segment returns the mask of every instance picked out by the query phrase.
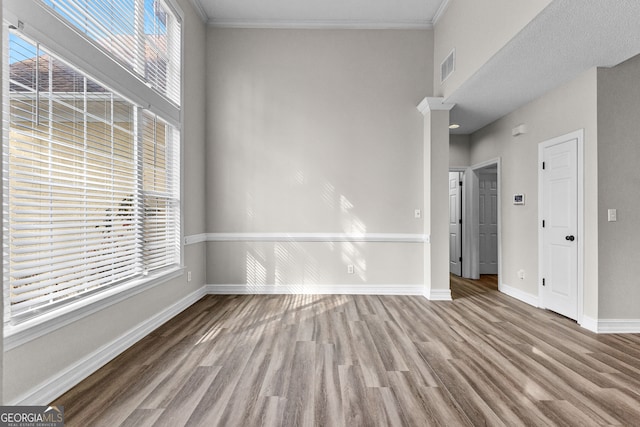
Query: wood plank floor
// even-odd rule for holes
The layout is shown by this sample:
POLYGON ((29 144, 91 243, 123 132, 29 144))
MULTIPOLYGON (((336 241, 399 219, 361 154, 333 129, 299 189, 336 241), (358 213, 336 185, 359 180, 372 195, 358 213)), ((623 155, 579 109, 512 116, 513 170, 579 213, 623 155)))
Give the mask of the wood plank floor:
POLYGON ((596 335, 555 314, 533 308, 496 291, 496 277, 486 277, 480 282, 452 278, 453 302, 431 302, 415 296, 207 296, 150 335, 54 402, 65 406, 66 426, 379 426, 462 426, 479 425, 500 426, 537 425, 579 426, 602 425, 640 425, 640 335, 596 335))

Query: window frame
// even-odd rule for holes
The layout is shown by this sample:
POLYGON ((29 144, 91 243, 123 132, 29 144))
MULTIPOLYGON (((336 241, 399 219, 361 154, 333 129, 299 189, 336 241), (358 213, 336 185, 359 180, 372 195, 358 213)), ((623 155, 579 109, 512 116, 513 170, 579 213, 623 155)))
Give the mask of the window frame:
MULTIPOLYGON (((123 94, 134 103, 149 109, 160 116, 171 125, 181 130, 182 117, 181 113, 182 109, 147 85, 145 81, 132 71, 126 69, 116 57, 100 47, 74 27, 61 21, 55 14, 49 11, 47 6, 39 0, 3 0, 4 8, 4 21, 16 27, 28 38, 42 42, 49 49, 75 66, 90 74, 93 79, 123 94), (64 39, 64 43, 57 42, 64 39)), ((182 58, 184 56, 184 30, 182 30, 181 45, 182 58)), ((184 61, 181 60, 181 76, 184 69, 184 61)), ((185 98, 180 90, 181 101, 185 98)))
MULTIPOLYGON (((155 114, 178 131, 179 137, 177 150, 179 158, 177 174, 180 180, 178 191, 178 211, 183 213, 183 149, 184 133, 181 129, 185 110, 146 85, 138 76, 125 68, 107 52, 101 49, 75 29, 52 14, 40 0, 4 0, 2 29, 3 33, 2 53, 3 57, 3 105, 8 105, 9 94, 8 81, 9 65, 6 56, 8 49, 8 25, 12 25, 28 38, 40 41, 50 50, 106 86, 124 93, 129 100, 155 114)), ((184 263, 184 217, 181 213, 179 221, 179 265, 152 273, 142 278, 132 280, 120 285, 109 287, 17 324, 6 322, 9 286, 5 283, 3 290, 5 296, 4 347, 7 351, 69 324, 183 275, 185 270, 184 263)), ((180 74, 184 76, 184 15, 174 0, 164 0, 181 22, 180 38, 180 74)), ((9 110, 2 106, 3 126, 9 123, 9 110)), ((184 102, 183 84, 184 78, 180 78, 180 106, 184 102)), ((8 138, 8 129, 4 128, 3 137, 8 138)))
POLYGON ((175 40, 180 38, 182 18, 175 10, 175 6, 165 0, 95 0, 96 5, 89 6, 92 2, 88 0, 39 0, 48 6, 48 11, 63 20, 69 19, 68 23, 78 32, 95 44, 115 61, 134 73, 148 85, 172 101, 180 105, 180 84, 175 85, 175 78, 181 75, 174 65, 180 60, 173 55, 181 51, 180 46, 176 46, 175 40), (154 12, 161 10, 172 16, 163 23, 166 38, 164 42, 158 43, 156 37, 161 34, 152 31, 147 34, 148 30, 160 28, 157 24, 159 18, 157 13, 149 14, 146 2, 154 2, 154 12), (107 13, 104 2, 116 2, 111 7, 131 7, 132 15, 124 16, 120 19, 113 17, 121 15, 107 13), (154 53, 166 63, 165 82, 163 86, 152 76, 148 72, 157 76, 161 71, 152 59, 154 53), (120 31, 127 29, 132 30, 131 39, 133 46, 128 46, 120 31), (116 25, 116 33, 110 33, 107 28, 109 23, 116 25), (105 43, 101 43, 98 37, 102 33, 106 33, 105 43), (103 15, 97 16, 90 11, 98 11, 103 15), (112 19, 105 24, 100 18, 112 19), (160 3, 157 10, 155 3, 160 3), (80 3, 87 2, 85 7, 80 3), (130 6, 125 4, 131 2, 130 6))

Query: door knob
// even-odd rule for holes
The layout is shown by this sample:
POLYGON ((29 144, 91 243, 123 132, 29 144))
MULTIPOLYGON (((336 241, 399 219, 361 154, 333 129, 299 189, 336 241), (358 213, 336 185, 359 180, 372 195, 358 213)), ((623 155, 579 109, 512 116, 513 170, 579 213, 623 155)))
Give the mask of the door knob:
POLYGON ((570 236, 566 236, 565 239, 568 241, 574 241, 575 239, 576 238, 572 235, 568 235, 570 236))

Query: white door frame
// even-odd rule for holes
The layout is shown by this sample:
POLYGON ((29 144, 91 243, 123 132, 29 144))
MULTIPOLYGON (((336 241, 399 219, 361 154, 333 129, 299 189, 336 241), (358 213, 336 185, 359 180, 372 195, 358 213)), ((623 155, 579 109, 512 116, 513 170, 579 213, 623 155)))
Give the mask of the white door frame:
POLYGON ((578 305, 577 310, 577 323, 581 325, 583 320, 584 292, 584 178, 584 128, 579 130, 539 143, 538 148, 538 265, 538 304, 540 308, 546 308, 543 296, 543 292, 542 279, 543 275, 542 262, 544 256, 542 218, 543 218, 543 183, 542 166, 544 149, 551 146, 575 139, 577 140, 577 234, 577 269, 577 301, 578 305))
POLYGON ((462 265, 463 271, 463 277, 473 279, 479 279, 479 230, 479 183, 478 174, 479 170, 495 165, 497 170, 497 198, 498 258, 498 269, 499 289, 502 278, 502 230, 501 207, 501 158, 497 157, 474 165, 466 168, 463 178, 463 195, 462 199, 463 205, 463 261, 462 265))

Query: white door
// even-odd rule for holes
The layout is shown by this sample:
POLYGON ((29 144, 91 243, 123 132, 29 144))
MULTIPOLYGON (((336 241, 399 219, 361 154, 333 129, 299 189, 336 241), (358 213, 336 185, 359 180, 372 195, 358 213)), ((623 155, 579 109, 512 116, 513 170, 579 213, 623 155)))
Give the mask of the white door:
POLYGON ((450 252, 450 272, 458 276, 462 276, 462 264, 461 231, 462 227, 461 220, 461 210, 462 206, 461 201, 461 173, 457 172, 449 172, 449 210, 450 214, 449 227, 449 235, 450 242, 449 246, 450 252))
POLYGON ((481 172, 479 175, 479 244, 480 274, 498 274, 498 229, 497 178, 497 172, 481 172))
POLYGON ((577 320, 578 310, 578 252, 577 239, 582 238, 578 234, 578 199, 577 138, 542 147, 541 181, 542 185, 541 210, 542 257, 541 261, 542 283, 541 293, 543 306, 567 317, 577 320))

